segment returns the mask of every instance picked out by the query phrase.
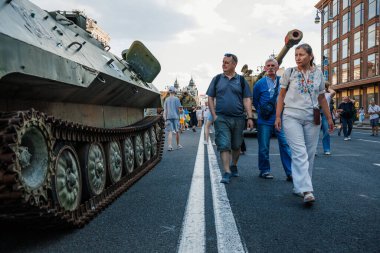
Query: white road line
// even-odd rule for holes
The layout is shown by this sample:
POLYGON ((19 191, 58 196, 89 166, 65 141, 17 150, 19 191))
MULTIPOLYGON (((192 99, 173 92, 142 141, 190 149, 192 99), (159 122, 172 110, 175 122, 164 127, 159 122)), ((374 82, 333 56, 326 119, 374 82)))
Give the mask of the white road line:
POLYGON ((363 139, 357 139, 357 140, 369 142, 376 143, 380 143, 380 141, 367 140, 363 139))
POLYGON ((178 252, 181 253, 201 253, 205 252, 206 243, 205 236, 205 204, 204 181, 204 160, 205 154, 204 149, 203 138, 204 132, 202 127, 194 169, 190 190, 183 222, 182 226, 182 230, 179 241, 178 252))
POLYGON ((210 141, 209 143, 208 148, 208 153, 210 176, 212 193, 214 214, 215 219, 215 223, 217 238, 217 245, 219 253, 241 252, 247 252, 243 246, 237 227, 229 202, 226 192, 224 184, 220 183, 221 177, 220 169, 219 169, 216 156, 213 148, 210 141))
POLYGON ((380 164, 375 163, 372 165, 379 166, 380 166, 380 164))

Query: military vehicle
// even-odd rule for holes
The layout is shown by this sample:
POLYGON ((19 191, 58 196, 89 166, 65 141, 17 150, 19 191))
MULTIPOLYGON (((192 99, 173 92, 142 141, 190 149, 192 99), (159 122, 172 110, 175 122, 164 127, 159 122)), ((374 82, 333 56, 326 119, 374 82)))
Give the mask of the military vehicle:
MULTIPOLYGON (((285 37, 285 44, 278 55, 275 58, 280 66, 283 60, 283 59, 289 50, 291 48, 295 45, 296 45, 302 40, 303 34, 300 30, 295 29, 290 31, 289 31, 285 37)), ((253 88, 256 82, 260 80, 265 74, 266 72, 265 70, 260 73, 257 75, 253 76, 251 75, 252 71, 248 69, 248 65, 244 65, 242 69, 242 73, 245 78, 249 84, 250 86, 251 91, 253 91, 253 88)))
MULTIPOLYGON (((283 60, 283 59, 289 50, 291 48, 295 45, 296 45, 302 40, 303 34, 300 30, 295 29, 290 31, 289 31, 285 37, 285 44, 280 52, 275 58, 280 66, 283 60)), ((260 80, 265 74, 266 72, 265 70, 260 73, 257 75, 253 76, 251 75, 252 71, 248 69, 248 65, 246 63, 242 68, 241 72, 247 81, 250 87, 251 92, 253 92, 253 88, 256 82, 260 80)), ((253 114, 255 126, 258 124, 256 124, 257 116, 256 109, 252 106, 253 108, 253 114)), ((244 132, 245 135, 253 134, 257 133, 256 129, 252 129, 254 130, 244 132)))
POLYGON ((144 117, 144 109, 161 107, 160 92, 151 84, 161 69, 159 62, 141 42, 135 41, 128 50, 124 50, 120 58, 110 53, 107 36, 94 21, 78 11, 62 11, 46 12, 27 0, 0 0, 0 198, 0 221, 38 223, 35 227, 54 226, 81 227, 87 223, 136 181, 157 164, 161 158, 162 154, 164 124, 161 116, 144 117))

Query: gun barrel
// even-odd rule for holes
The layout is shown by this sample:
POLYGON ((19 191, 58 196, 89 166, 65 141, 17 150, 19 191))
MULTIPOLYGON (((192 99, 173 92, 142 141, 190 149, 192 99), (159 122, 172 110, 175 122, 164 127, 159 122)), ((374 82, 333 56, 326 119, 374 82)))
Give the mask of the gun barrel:
POLYGON ((303 34, 300 30, 295 29, 290 31, 289 31, 285 38, 285 45, 277 56, 276 59, 279 65, 281 65, 283 59, 289 50, 291 48, 302 40, 303 34))

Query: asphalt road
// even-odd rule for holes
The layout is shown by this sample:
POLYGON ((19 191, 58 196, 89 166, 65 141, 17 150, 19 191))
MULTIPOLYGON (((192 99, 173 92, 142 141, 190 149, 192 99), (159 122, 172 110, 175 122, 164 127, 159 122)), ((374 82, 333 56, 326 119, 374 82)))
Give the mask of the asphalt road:
POLYGON ((165 151, 163 160, 151 171, 84 228, 71 230, 26 230, 22 228, 11 229, 0 225, 0 252, 181 252, 179 244, 186 239, 200 239, 203 243, 194 243, 194 249, 203 252, 230 252, 223 245, 235 247, 240 242, 244 252, 380 252, 380 137, 371 137, 367 130, 354 130, 351 141, 345 141, 335 133, 332 137, 331 156, 324 156, 320 143, 315 163, 313 182, 317 202, 311 207, 304 207, 302 199, 292 194, 292 184, 285 180, 285 174, 282 170, 276 138, 271 141, 271 164, 274 180, 266 180, 258 177, 257 156, 257 138, 246 138, 247 152, 239 161, 240 176, 225 187, 227 202, 223 196, 224 186, 211 180, 215 175, 215 168, 210 168, 213 158, 207 147, 199 144, 200 130, 195 133, 188 131, 181 135, 183 150, 165 151), (236 229, 222 226, 229 221, 226 214, 230 210, 236 229), (194 168, 200 169, 200 163, 204 167, 202 176, 193 176, 194 168), (195 192, 201 193, 189 200, 189 193, 193 181, 195 192), (195 214, 190 211, 201 209, 201 219, 195 214), (200 229, 200 233, 193 231, 188 233, 185 228, 200 229), (204 147, 203 153, 196 154, 200 145, 204 147), (185 217, 189 218, 190 223, 185 223, 185 217), (200 162, 195 160, 204 157, 200 162), (201 201, 196 201, 201 196, 201 201), (219 201, 222 205, 215 204, 219 201))

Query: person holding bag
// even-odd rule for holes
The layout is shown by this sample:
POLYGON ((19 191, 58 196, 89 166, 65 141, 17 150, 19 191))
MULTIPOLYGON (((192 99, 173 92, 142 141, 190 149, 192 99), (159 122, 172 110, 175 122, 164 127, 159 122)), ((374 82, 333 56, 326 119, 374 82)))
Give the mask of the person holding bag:
POLYGON ((281 160, 286 176, 286 181, 292 181, 291 164, 291 152, 283 131, 277 131, 274 127, 276 112, 276 105, 278 94, 280 89, 279 78, 276 74, 278 67, 278 63, 275 59, 271 58, 265 62, 264 68, 267 74, 255 84, 253 92, 253 104, 257 110, 258 115, 257 128, 257 137, 259 149, 258 152, 258 165, 260 172, 259 177, 266 179, 273 179, 273 175, 270 173, 271 171, 269 159, 269 155, 270 139, 273 133, 277 136, 281 160))
POLYGON ((332 119, 326 99, 324 95, 325 89, 325 84, 323 75, 321 70, 317 69, 313 63, 314 57, 311 46, 307 44, 301 44, 295 48, 295 59, 297 66, 286 70, 283 75, 280 81, 281 85, 281 90, 278 99, 276 113, 275 127, 279 131, 283 128, 289 145, 291 150, 292 162, 292 172, 294 188, 293 191, 296 195, 303 196, 304 203, 309 204, 316 200, 313 194, 312 177, 313 164, 319 137, 320 125, 320 113, 319 106, 321 106, 324 114, 328 122, 330 134, 333 130, 333 124, 332 119))

